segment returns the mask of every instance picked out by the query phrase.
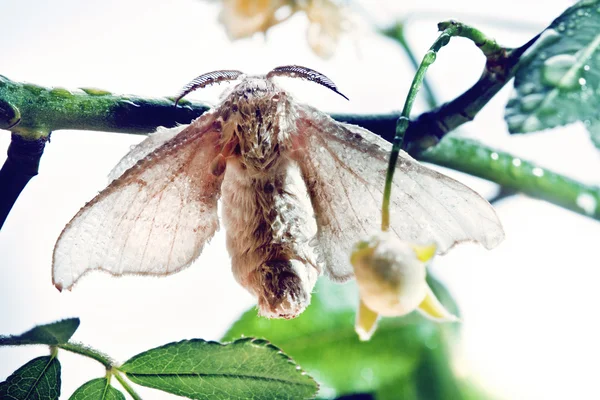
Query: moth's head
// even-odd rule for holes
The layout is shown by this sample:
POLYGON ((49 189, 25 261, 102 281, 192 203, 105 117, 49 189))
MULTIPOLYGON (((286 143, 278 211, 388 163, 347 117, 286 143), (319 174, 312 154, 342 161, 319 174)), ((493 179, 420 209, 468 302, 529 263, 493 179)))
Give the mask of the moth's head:
POLYGON ((235 103, 245 102, 250 103, 257 101, 271 100, 273 97, 278 98, 285 92, 272 80, 263 75, 252 76, 248 75, 241 76, 241 82, 235 86, 232 90, 224 95, 224 99, 229 98, 233 98, 235 103))

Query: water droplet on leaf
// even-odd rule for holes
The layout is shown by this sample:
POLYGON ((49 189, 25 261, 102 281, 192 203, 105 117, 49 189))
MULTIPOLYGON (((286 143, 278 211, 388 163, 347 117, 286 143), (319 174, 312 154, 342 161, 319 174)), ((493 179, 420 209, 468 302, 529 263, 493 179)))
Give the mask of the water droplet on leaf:
POLYGON ((581 71, 573 71, 571 70, 577 61, 576 56, 561 54, 552 57, 545 61, 542 75, 545 83, 561 89, 572 90, 579 87, 579 80, 581 71))

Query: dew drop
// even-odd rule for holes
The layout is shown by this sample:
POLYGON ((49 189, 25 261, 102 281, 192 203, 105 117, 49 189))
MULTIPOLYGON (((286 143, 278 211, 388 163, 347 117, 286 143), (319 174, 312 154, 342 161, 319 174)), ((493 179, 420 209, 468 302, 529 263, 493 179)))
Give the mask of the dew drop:
POLYGON ((582 86, 586 85, 587 82, 585 78, 581 77, 583 78, 579 78, 578 83, 582 86))
POLYGON ((587 193, 582 193, 576 198, 576 203, 585 213, 589 215, 593 215, 596 210, 597 206, 597 202, 595 198, 591 194, 587 193))
POLYGON ((520 159, 516 158, 515 157, 512 161, 512 164, 516 167, 522 166, 521 165, 522 163, 520 159))
POLYGON ((577 60, 573 55, 569 55, 561 54, 562 55, 557 55, 550 58, 545 61, 542 75, 545 83, 562 89, 574 89, 579 87, 580 70, 574 73, 570 70, 576 62, 577 60))
POLYGON ((523 122, 522 127, 522 131, 525 132, 533 132, 538 131, 542 129, 542 124, 540 120, 536 117, 534 116, 530 116, 523 122))
POLYGON ((498 153, 494 152, 492 152, 490 156, 492 160, 496 161, 497 159, 498 161, 499 157, 498 153))
POLYGON ((423 61, 424 64, 428 64, 429 65, 436 61, 436 53, 430 50, 425 54, 423 61))
POLYGON ((590 66, 588 65, 586 65, 583 67, 584 71, 589 71, 590 70, 590 66))
POLYGON ((520 130, 523 124, 527 118, 527 116, 522 114, 507 116, 506 121, 508 125, 510 131, 515 131, 520 130))
POLYGON ((521 109, 526 112, 528 112, 532 111, 540 105, 544 98, 544 94, 532 94, 525 96, 521 99, 521 109))
POLYGON ((542 177, 544 175, 544 171, 543 169, 539 167, 534 167, 532 171, 533 175, 537 177, 542 177))
POLYGON ((397 131, 401 131, 404 132, 408 129, 409 123, 410 122, 408 118, 403 116, 400 116, 397 122, 397 131))
POLYGON ((450 39, 450 35, 449 35, 446 33, 445 33, 441 35, 439 39, 442 46, 446 46, 449 43, 450 39))
POLYGON ((526 95, 533 93, 533 92, 536 88, 535 84, 529 82, 521 85, 520 90, 521 94, 526 95))

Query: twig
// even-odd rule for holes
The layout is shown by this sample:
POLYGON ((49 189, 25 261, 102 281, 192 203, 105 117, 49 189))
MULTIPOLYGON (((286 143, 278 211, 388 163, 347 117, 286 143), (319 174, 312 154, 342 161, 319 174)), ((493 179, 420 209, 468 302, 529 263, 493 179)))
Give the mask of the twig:
POLYGON ((45 136, 35 140, 27 140, 18 135, 13 133, 11 137, 11 143, 8 148, 6 161, 0 170, 0 228, 2 227, 10 211, 16 200, 31 178, 38 174, 39 164, 47 139, 45 136))

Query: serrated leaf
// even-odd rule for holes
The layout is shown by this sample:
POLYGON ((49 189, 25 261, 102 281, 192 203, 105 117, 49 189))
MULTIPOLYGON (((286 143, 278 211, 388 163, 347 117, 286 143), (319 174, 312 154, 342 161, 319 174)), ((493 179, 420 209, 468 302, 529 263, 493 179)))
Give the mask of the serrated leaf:
POLYGON ((560 126, 577 121, 588 121, 599 117, 600 103, 600 0, 583 0, 568 9, 550 25, 533 46, 523 57, 522 64, 516 72, 514 97, 510 100, 506 108, 505 117, 510 133, 527 133, 560 126))
POLYGON ((61 371, 60 363, 56 357, 48 356, 44 356, 33 359, 21 367, 8 377, 6 381, 0 383, 0 399, 13 400, 51 400, 58 399, 60 395, 61 379, 60 375, 61 371))
POLYGON ((30 330, 20 335, 14 336, 0 336, 0 346, 30 345, 34 344, 57 345, 67 343, 78 327, 80 322, 78 318, 70 318, 49 324, 37 326, 30 330))
POLYGON ((125 400, 125 397, 122 392, 111 386, 107 378, 97 378, 87 382, 81 386, 71 395, 70 400, 125 400))
MULTIPOLYGON (((437 346, 441 338, 441 330, 452 325, 439 325, 415 313, 403 318, 383 318, 370 341, 360 342, 354 328, 355 312, 358 301, 356 285, 352 282, 342 285, 320 280, 313 295, 312 304, 295 320, 271 320, 257 317, 256 310, 252 309, 245 313, 224 336, 224 340, 231 340, 243 335, 266 337, 293 357, 321 384, 321 397, 332 397, 355 393, 375 393, 379 388, 411 380, 424 351, 428 351, 428 346, 437 346)), ((430 281, 440 299, 455 313, 457 307, 448 300, 448 295, 440 292, 440 285, 430 281)))
POLYGON ((231 343, 223 344, 196 339, 172 343, 136 355, 119 368, 135 383, 194 399, 300 399, 313 398, 319 387, 314 380, 303 372, 293 361, 276 347, 265 340, 246 338, 231 343))

